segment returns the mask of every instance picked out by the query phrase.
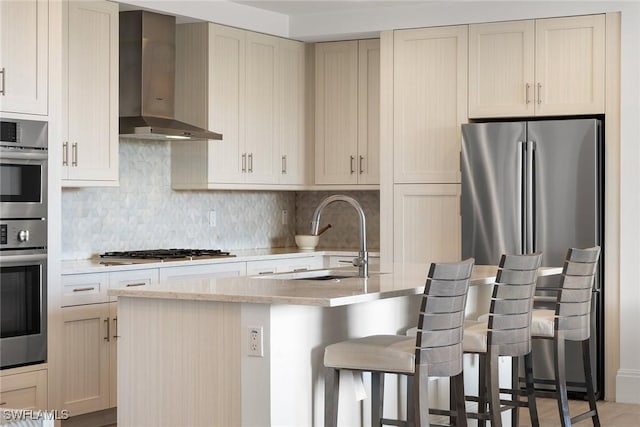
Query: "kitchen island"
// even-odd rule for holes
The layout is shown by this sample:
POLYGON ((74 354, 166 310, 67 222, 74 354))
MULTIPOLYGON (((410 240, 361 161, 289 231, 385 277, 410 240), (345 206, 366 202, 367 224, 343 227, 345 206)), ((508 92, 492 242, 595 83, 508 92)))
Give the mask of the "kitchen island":
MULTIPOLYGON (((367 279, 352 277, 324 280, 299 279, 290 273, 238 278, 187 280, 180 283, 161 283, 155 287, 113 289, 108 292, 118 298, 118 427, 137 426, 312 426, 323 426, 323 353, 326 345, 349 338, 379 333, 402 334, 417 321, 418 307, 429 265, 382 266, 367 279)), ((470 317, 487 311, 489 286, 479 286, 493 283, 497 268, 490 266, 475 266, 467 311, 470 317)), ((368 422, 368 398, 361 404, 355 401, 354 386, 347 375, 341 389, 340 425, 362 425, 368 422)), ((391 392, 385 402, 385 410, 390 415, 396 414, 399 405, 390 380, 391 392)), ((558 274, 561 269, 544 269, 541 274, 558 274)), ((332 274, 344 273, 346 269, 335 269, 332 274)))

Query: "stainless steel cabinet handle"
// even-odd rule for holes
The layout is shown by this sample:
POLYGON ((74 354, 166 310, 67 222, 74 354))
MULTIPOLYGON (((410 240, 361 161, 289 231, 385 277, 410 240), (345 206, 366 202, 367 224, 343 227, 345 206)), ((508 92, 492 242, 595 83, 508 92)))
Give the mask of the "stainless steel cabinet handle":
POLYGON ((282 174, 286 174, 287 173, 286 156, 287 155, 283 155, 282 158, 282 174))
POLYGON ((362 174, 364 173, 363 162, 364 164, 364 156, 359 156, 359 173, 362 174))
POLYGON ((541 93, 542 85, 543 84, 539 83, 537 85, 538 92, 537 103, 540 105, 542 102, 541 93))
POLYGON ((246 153, 243 153, 242 156, 242 172, 246 172, 246 153))
POLYGON ((0 68, 0 74, 2 75, 1 80, 2 88, 0 91, 0 95, 6 96, 5 79, 5 68, 3 67, 4 68, 0 68))
POLYGON ((355 169, 354 164, 355 158, 354 156, 350 156, 350 173, 353 174, 355 173, 355 169))
POLYGON ((129 283, 125 285, 125 287, 129 287, 144 286, 147 284, 143 282, 139 282, 141 283, 129 283))
POLYGON ((72 166, 78 167, 78 144, 77 142, 72 144, 72 166))
POLYGON ((114 317, 113 319, 114 327, 114 331, 113 338, 116 339, 120 337, 118 334, 117 329, 117 317, 114 317))
POLYGON ((63 166, 68 166, 68 142, 66 141, 64 142, 63 143, 63 166))
POLYGON ((106 325, 106 334, 104 338, 104 340, 108 341, 109 343, 110 339, 110 319, 107 317, 104 321, 106 325))
POLYGON ((0 402, 0 406, 3 406, 7 404, 6 400, 5 402, 0 402))
POLYGON ((304 268, 296 268, 292 271, 295 272, 307 271, 310 269, 306 267, 302 267, 304 268))
POLYGON ((274 274, 275 272, 272 270, 268 271, 262 271, 258 272, 258 275, 270 274, 274 274))
POLYGON ((529 98, 530 85, 528 82, 526 85, 525 98, 525 100, 527 105, 530 104, 530 96, 529 98))
POLYGON ((253 173, 253 154, 251 153, 249 153, 248 158, 248 166, 249 164, 248 171, 249 173, 253 173))
POLYGON ((86 287, 82 288, 75 288, 74 287, 73 292, 79 292, 90 291, 95 289, 95 287, 86 287))

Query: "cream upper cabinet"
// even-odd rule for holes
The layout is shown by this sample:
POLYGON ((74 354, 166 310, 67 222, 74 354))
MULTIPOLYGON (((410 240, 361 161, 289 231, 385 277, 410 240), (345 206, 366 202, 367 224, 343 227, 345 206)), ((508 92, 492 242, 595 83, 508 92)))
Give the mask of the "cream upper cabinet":
POLYGON ((47 115, 48 109, 48 0, 24 0, 20 1, 0 1, 0 111, 5 112, 43 115, 47 115))
POLYGON ((83 2, 71 1, 65 3, 66 15, 64 52, 65 88, 63 92, 66 134, 63 143, 63 186, 113 186, 118 184, 118 85, 119 79, 118 60, 118 4, 106 1, 93 1, 83 2))
POLYGON ((358 160, 357 175, 359 184, 379 184, 380 178, 380 58, 380 40, 375 38, 370 40, 359 40, 358 45, 359 64, 358 77, 358 160))
POLYGON ((315 184, 379 184, 379 40, 352 41, 317 43, 315 49, 315 184))
POLYGON ((533 20, 469 25, 469 117, 479 117, 529 116, 534 114, 534 40, 535 24, 533 20))
POLYGON ((245 109, 245 144, 242 156, 246 157, 243 170, 245 174, 247 182, 266 184, 278 183, 279 174, 279 143, 277 131, 279 122, 278 117, 278 38, 270 36, 251 32, 246 32, 246 86, 245 109))
POLYGON ((486 117, 570 115, 604 113, 604 59, 605 15, 584 16, 469 25, 469 117, 486 117))
POLYGON ((341 42, 318 43, 315 47, 315 98, 316 102, 315 121, 315 184, 357 184, 356 163, 358 136, 357 122, 358 118, 358 41, 345 41, 341 42))
POLYGON ((604 113, 605 73, 605 14, 585 16, 536 20, 536 106, 536 115, 585 114, 604 113))
POLYGON ((400 184, 394 186, 394 263, 444 262, 451 262, 460 260, 461 228, 459 205, 460 189, 460 184, 400 184))
POLYGON ((393 74, 393 131, 394 183, 460 183, 459 157, 461 134, 461 124, 467 122, 467 26, 452 26, 394 31, 393 74))
POLYGON ((304 146, 304 109, 304 80, 304 44, 270 36, 214 24, 203 23, 177 25, 176 114, 179 119, 222 133, 222 140, 172 145, 172 187, 178 189, 211 189, 222 188, 253 189, 282 184, 303 184, 295 168, 305 169, 298 160, 298 149, 304 156, 304 150, 296 146, 304 146), (289 179, 283 179, 285 165, 288 170, 294 171, 289 179))
POLYGON ((280 38, 278 60, 279 67, 278 74, 278 100, 277 104, 278 110, 278 132, 280 144, 279 172, 279 184, 305 184, 307 175, 306 161, 308 148, 305 140, 306 128, 306 103, 305 90, 306 84, 305 61, 305 43, 280 38))

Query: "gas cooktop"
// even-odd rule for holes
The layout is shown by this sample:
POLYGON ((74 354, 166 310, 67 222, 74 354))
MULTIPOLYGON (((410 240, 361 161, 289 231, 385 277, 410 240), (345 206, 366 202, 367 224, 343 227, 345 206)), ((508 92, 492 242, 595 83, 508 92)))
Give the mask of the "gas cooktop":
POLYGON ((106 252, 99 255, 103 260, 109 262, 116 260, 125 260, 134 261, 138 260, 151 261, 155 260, 163 262, 166 261, 178 261, 202 259, 229 257, 236 256, 218 249, 155 249, 153 250, 119 251, 106 252))

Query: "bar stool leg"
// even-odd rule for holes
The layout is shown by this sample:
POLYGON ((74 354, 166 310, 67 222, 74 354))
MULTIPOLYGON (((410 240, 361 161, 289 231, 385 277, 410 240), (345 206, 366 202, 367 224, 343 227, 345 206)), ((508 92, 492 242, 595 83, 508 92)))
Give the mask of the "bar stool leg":
POLYGON ((587 393, 589 402, 590 411, 593 411, 592 419, 594 427, 600 427, 600 423, 598 414, 597 409, 594 389, 593 385, 593 381, 590 358, 590 354, 589 339, 582 341, 582 348, 585 380, 587 389, 587 393))
POLYGON ((414 377, 414 397, 415 419, 415 427, 429 427, 429 407, 428 384, 428 374, 426 369, 422 370, 417 365, 414 377))
POLYGON ((324 416, 325 420, 325 427, 337 427, 338 406, 339 392, 339 370, 332 368, 325 368, 325 382, 324 386, 325 394, 325 412, 324 416))
POLYGON ((372 426, 381 427, 381 420, 383 416, 383 404, 382 404, 384 397, 384 374, 379 372, 371 372, 371 388, 372 392, 371 401, 371 422, 372 426))
POLYGON ((519 408, 517 403, 519 399, 517 392, 520 386, 519 383, 519 357, 511 357, 511 362, 512 366, 511 373, 511 390, 512 388, 511 398, 512 402, 516 402, 514 408, 512 409, 511 426, 514 427, 519 427, 519 408))
POLYGON ((557 336, 554 340, 555 364, 555 377, 557 396, 557 400, 561 423, 562 427, 571 427, 571 422, 568 403, 565 366, 565 339, 561 336, 557 336))
POLYGON ((415 418, 414 395, 414 380, 413 375, 406 375, 407 387, 406 386, 407 393, 407 400, 406 404, 407 418, 407 422, 409 426, 413 426, 415 422, 415 418))
POLYGON ((502 427, 500 404, 499 383, 498 384, 499 374, 498 356, 490 349, 489 349, 486 359, 487 363, 486 368, 489 373, 487 381, 487 389, 489 396, 489 409, 491 417, 491 427, 502 427))
POLYGON ((464 387, 464 379, 462 371, 461 373, 455 376, 450 378, 450 386, 453 391, 454 392, 450 393, 456 404, 450 406, 452 410, 454 405, 456 414, 455 418, 451 424, 460 427, 467 427, 466 412, 465 404, 464 387))
POLYGON ((533 355, 530 351, 530 353, 524 356, 524 360, 525 376, 528 406, 530 417, 532 427, 539 427, 539 421, 538 417, 536 400, 535 395, 535 389, 533 371, 533 355))
MULTIPOLYGON (((486 377, 487 358, 485 352, 478 355, 479 364, 478 365, 479 374, 478 387, 478 414, 484 416, 488 413, 487 408, 487 402, 486 397, 488 394, 486 377)), ((486 418, 478 418, 478 427, 486 427, 486 418)))

